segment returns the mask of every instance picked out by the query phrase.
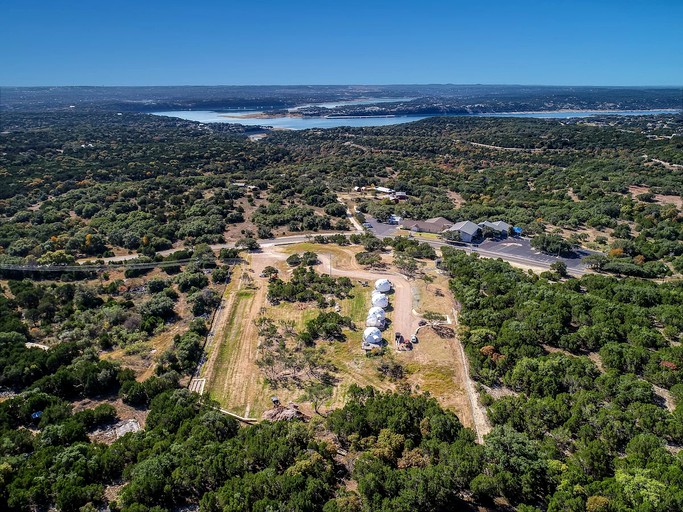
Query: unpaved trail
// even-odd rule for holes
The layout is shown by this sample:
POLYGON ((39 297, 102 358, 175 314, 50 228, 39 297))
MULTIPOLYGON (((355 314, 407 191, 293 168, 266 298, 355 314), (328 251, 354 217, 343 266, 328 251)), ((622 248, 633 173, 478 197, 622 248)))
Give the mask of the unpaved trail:
MULTIPOLYGON (((660 403, 670 412, 674 411, 676 407, 675 399, 669 390, 666 389, 653 384, 640 377, 638 377, 640 381, 644 382, 652 386, 653 392, 659 399, 660 403)), ((590 352, 588 356, 590 359, 596 366, 601 373, 605 373, 605 369, 599 353, 595 352, 590 352)))
POLYGON ((545 151, 559 151, 557 150, 551 150, 535 148, 525 148, 505 147, 474 142, 470 141, 461 140, 457 140, 454 142, 459 143, 468 144, 476 147, 480 147, 488 149, 500 150, 507 151, 518 152, 539 153, 545 151))
MULTIPOLYGON (((453 341, 454 358, 459 368, 459 374, 463 376, 463 386, 467 393, 470 405, 475 432, 477 436, 477 442, 482 444, 484 436, 492 430, 486 412, 486 408, 480 403, 478 394, 470 375, 468 361, 462 344, 457 334, 453 341)), ((459 323, 457 310, 453 309, 454 319, 454 323, 456 327, 459 323)))
POLYGON ((649 157, 649 155, 645 154, 644 153, 643 158, 652 162, 657 163, 663 166, 668 169, 673 170, 683 169, 683 165, 679 164, 676 164, 668 162, 658 159, 649 157))

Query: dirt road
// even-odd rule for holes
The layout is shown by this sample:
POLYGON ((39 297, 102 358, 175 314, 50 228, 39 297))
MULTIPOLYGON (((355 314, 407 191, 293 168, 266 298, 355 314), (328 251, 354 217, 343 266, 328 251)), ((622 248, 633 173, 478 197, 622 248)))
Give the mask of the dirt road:
POLYGON ((326 269, 331 269, 332 277, 348 277, 353 279, 368 280, 372 286, 375 280, 385 278, 390 280, 393 286, 393 294, 389 295, 391 309, 388 313, 392 320, 391 329, 395 332, 401 332, 404 337, 410 337, 417 329, 419 318, 413 314, 413 294, 410 282, 403 276, 399 274, 386 272, 375 272, 362 269, 344 270, 334 267, 334 260, 330 266, 330 256, 322 254, 319 257, 322 263, 322 267, 326 269))
MULTIPOLYGON (((454 352, 455 359, 461 368, 461 375, 463 375, 463 384, 467 393, 471 410, 474 429, 477 436, 478 443, 483 443, 483 437, 491 431, 491 427, 488 420, 485 407, 480 403, 478 394, 475 388, 469 372, 469 364, 462 344, 458 336, 456 336, 452 345, 454 352)), ((454 310, 454 317, 456 325, 458 324, 458 315, 456 310, 454 310)))
POLYGON ((261 406, 252 402, 254 390, 264 388, 260 371, 256 365, 258 350, 258 332, 254 321, 261 313, 261 307, 266 304, 267 280, 258 276, 267 265, 275 266, 288 256, 270 248, 260 253, 254 253, 249 256, 249 265, 238 265, 233 275, 233 286, 228 290, 220 316, 214 323, 214 347, 205 366, 204 376, 214 398, 225 404, 231 404, 233 412, 241 414, 245 417, 258 416, 263 412, 261 406))

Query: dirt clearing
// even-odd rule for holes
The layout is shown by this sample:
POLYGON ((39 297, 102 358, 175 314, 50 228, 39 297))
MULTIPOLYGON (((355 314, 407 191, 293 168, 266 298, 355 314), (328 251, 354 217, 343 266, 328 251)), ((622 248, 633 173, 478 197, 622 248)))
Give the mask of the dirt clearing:
MULTIPOLYGON (((454 322, 453 299, 448 289, 448 279, 437 271, 431 261, 424 268, 429 280, 410 280, 396 272, 390 264, 386 271, 367 270, 359 266, 354 257, 360 248, 305 243, 296 245, 263 247, 262 252, 250 254, 246 263, 234 269, 232 282, 226 290, 223 323, 215 328, 214 345, 211 350, 202 377, 206 378, 206 391, 226 409, 242 416, 257 418, 272 407, 271 396, 277 396, 281 403, 305 401, 303 388, 297 386, 270 388, 256 362, 259 356, 259 336, 255 321, 260 315, 269 318, 280 326, 284 320, 293 321, 297 332, 320 311, 316 304, 284 303, 270 306, 267 301, 268 279, 259 277, 266 265, 279 269, 282 280, 287 280, 292 271, 285 261, 291 253, 317 252, 320 262, 316 267, 318 273, 330 273, 334 277, 349 277, 355 285, 348 298, 336 301, 340 314, 350 317, 356 326, 355 330, 343 330, 347 340, 331 342, 318 341, 316 347, 321 348, 323 356, 334 365, 337 380, 330 397, 322 403, 322 411, 345 404, 349 387, 353 384, 364 386, 370 385, 380 390, 393 390, 407 385, 417 392, 429 391, 444 406, 454 411, 467 427, 477 427, 476 414, 472 405, 465 361, 457 348, 457 339, 441 337, 429 327, 423 327, 419 332, 419 342, 410 352, 397 352, 394 346, 394 332, 400 332, 407 338, 417 331, 421 315, 428 311, 440 314, 454 322), (370 307, 370 295, 376 279, 388 278, 393 284, 387 316, 391 323, 383 334, 388 344, 384 356, 368 357, 360 347, 367 311, 370 307), (391 380, 379 371, 380 365, 387 362, 403 366, 406 371, 403 379, 391 380)), ((313 407, 304 403, 302 409, 308 413, 313 407)))

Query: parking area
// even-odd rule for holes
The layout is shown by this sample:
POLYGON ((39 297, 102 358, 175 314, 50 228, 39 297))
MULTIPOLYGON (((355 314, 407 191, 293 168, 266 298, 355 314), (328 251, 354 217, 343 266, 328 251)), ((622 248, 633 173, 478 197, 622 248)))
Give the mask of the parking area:
POLYGON ((366 223, 371 226, 370 230, 376 237, 382 238, 394 235, 398 228, 398 226, 379 222, 374 218, 366 215, 366 223))
POLYGON ((492 240, 487 240, 476 246, 472 246, 473 251, 482 253, 482 255, 491 256, 500 255, 503 259, 510 258, 535 262, 545 265, 549 265, 558 261, 563 261, 569 269, 579 270, 583 270, 584 266, 581 261, 582 258, 593 253, 583 249, 576 252, 576 257, 566 257, 554 256, 542 253, 531 247, 529 238, 522 238, 510 237, 498 241, 492 240))
MULTIPOLYGON (((546 268, 554 262, 563 261, 567 266, 569 271, 578 274, 585 272, 585 267, 581 261, 585 257, 592 254, 599 254, 592 251, 581 249, 576 251, 574 256, 567 257, 545 254, 531 247, 529 238, 517 237, 508 237, 495 240, 488 239, 478 244, 472 244, 464 243, 452 244, 442 240, 424 240, 434 247, 440 247, 446 245, 452 245, 469 252, 477 252, 483 256, 491 258, 501 258, 507 261, 537 267, 546 268)), ((372 227, 367 228, 371 233, 380 238, 396 236, 399 229, 398 225, 392 225, 380 222, 370 216, 366 216, 366 223, 372 227)))

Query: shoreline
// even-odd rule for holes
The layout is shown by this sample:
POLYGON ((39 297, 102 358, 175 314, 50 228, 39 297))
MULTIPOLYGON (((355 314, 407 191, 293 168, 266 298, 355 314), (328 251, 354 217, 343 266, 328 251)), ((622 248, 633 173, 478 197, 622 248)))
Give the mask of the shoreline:
POLYGON ((484 112, 456 114, 396 114, 358 115, 330 114, 332 115, 305 116, 294 111, 290 111, 283 113, 270 114, 266 112, 254 113, 244 115, 226 114, 217 113, 218 117, 229 119, 261 119, 292 118, 301 119, 305 118, 336 119, 360 119, 423 116, 429 117, 466 116, 480 117, 499 116, 538 115, 567 114, 589 114, 594 115, 605 114, 609 115, 635 113, 632 115, 645 115, 637 113, 645 113, 676 114, 681 112, 681 110, 673 109, 642 109, 644 110, 630 109, 621 110, 615 109, 603 109, 599 110, 585 109, 560 109, 558 110, 516 111, 492 112, 484 112))

